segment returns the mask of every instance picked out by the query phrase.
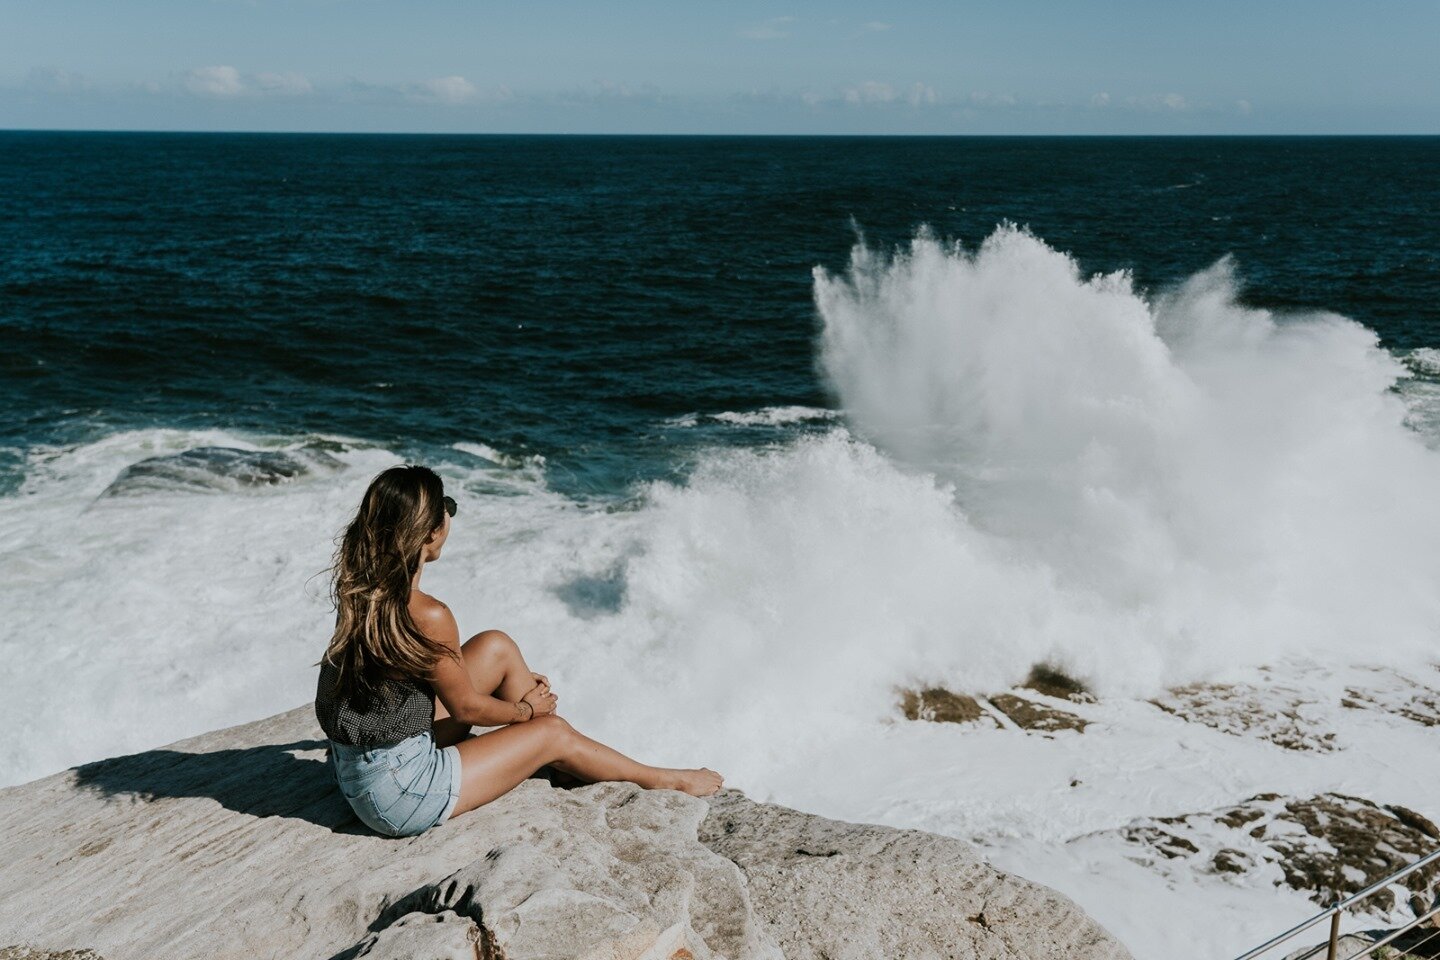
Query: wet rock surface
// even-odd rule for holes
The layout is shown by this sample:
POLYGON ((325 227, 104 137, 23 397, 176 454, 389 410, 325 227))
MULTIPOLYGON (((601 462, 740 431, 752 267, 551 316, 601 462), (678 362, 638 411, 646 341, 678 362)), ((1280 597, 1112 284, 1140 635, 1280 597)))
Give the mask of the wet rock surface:
POLYGON ((1083 732, 1089 722, 1076 714, 1044 701, 1048 699, 1078 703, 1095 703, 1095 699, 1082 684, 1053 667, 1041 664, 1034 667, 1018 691, 998 693, 982 698, 934 686, 921 690, 901 689, 901 711, 907 719, 967 724, 984 729, 1012 726, 1031 733, 1050 734, 1064 730, 1083 732))
POLYGON ((1084 731, 1087 721, 1072 713, 1050 707, 1035 701, 1012 694, 1004 693, 990 696, 988 700, 1020 728, 1029 731, 1047 733, 1064 730, 1084 731))
POLYGON ((1426 727, 1440 726, 1440 690, 1388 671, 1377 671, 1377 684, 1373 686, 1348 686, 1341 704, 1349 709, 1376 710, 1396 715, 1426 727))
POLYGON ((1096 699, 1081 682, 1066 674, 1058 668, 1048 664, 1036 664, 1021 687, 1057 699, 1066 699, 1079 703, 1094 703, 1096 699))
POLYGON ((930 687, 922 690, 902 690, 901 695, 901 711, 907 719, 955 723, 975 723, 988 728, 998 727, 999 723, 982 707, 976 698, 937 687, 930 687))
POLYGON ((1329 752, 1335 749, 1335 735, 1325 729, 1323 706, 1316 700, 1281 685, 1258 687, 1233 684, 1213 684, 1201 683, 1174 688, 1150 702, 1165 712, 1190 722, 1199 723, 1230 735, 1262 739, 1288 750, 1329 752))
MULTIPOLYGON (((1165 870, 1176 869, 1227 876, 1265 878, 1307 894, 1322 907, 1358 892, 1440 847, 1440 829, 1425 814, 1397 805, 1383 806, 1357 797, 1328 793, 1301 799, 1263 793, 1234 806, 1180 816, 1142 819, 1115 832, 1143 852, 1134 859, 1165 870)), ((1413 874, 1402 882, 1407 894, 1388 904, 1384 894, 1376 895, 1379 909, 1428 908, 1440 879, 1440 867, 1431 866, 1413 874)))

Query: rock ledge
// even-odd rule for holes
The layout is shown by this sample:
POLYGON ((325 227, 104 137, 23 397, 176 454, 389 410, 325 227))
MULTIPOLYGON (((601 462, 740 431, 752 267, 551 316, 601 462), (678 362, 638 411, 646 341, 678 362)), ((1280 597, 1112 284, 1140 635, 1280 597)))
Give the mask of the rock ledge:
POLYGON ((708 798, 606 782, 565 790, 535 777, 487 805, 410 839, 376 836, 355 819, 323 764, 325 743, 307 703, 280 714, 144 752, 90 763, 0 793, 0 957, 209 958, 267 957, 660 960, 901 957, 1129 960, 1125 949, 1070 901, 1053 890, 992 869, 967 843, 925 832, 837 821, 751 800, 733 789, 708 798))

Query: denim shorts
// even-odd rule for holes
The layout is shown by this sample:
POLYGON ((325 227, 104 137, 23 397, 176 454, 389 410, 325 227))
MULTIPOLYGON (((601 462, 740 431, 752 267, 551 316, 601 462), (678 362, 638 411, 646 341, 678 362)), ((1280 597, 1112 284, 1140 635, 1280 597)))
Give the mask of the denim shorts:
POLYGON ((360 820, 374 830, 388 836, 411 836, 419 834, 449 818, 459 798, 461 785, 461 764, 458 748, 453 745, 438 749, 431 731, 425 731, 391 745, 375 747, 359 747, 330 741, 330 759, 338 787, 360 820))

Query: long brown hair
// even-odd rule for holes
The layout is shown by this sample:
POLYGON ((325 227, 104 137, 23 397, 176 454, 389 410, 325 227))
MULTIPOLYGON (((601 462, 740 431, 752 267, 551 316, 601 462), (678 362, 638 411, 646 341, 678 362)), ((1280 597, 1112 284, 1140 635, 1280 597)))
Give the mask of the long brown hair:
POLYGON ((446 645, 423 634, 410 615, 408 602, 425 540, 444 525, 443 480, 429 467, 405 464, 384 470, 371 481, 356 513, 338 543, 331 568, 331 597, 336 609, 336 626, 321 661, 327 660, 338 669, 337 692, 342 699, 357 698, 363 706, 378 687, 383 670, 424 677, 441 656, 456 654, 446 645))

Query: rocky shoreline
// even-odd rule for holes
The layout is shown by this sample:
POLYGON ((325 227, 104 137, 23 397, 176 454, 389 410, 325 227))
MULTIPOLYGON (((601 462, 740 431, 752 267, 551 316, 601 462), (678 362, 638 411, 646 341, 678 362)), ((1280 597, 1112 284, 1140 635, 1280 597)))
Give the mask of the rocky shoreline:
POLYGON ((97 761, 0 792, 0 960, 305 957, 637 960, 731 958, 995 958, 1128 960, 1126 949, 1067 898, 1047 887, 995 870, 966 842, 929 833, 833 820, 750 799, 734 789, 706 798, 612 782, 561 789, 536 776, 492 803, 413 838, 383 838, 360 825, 334 786, 310 704, 280 714, 131 755, 97 761))
MULTIPOLYGON (((1121 825, 1072 837, 1069 844, 1115 837, 1130 850, 1126 858, 1154 872, 1159 882, 1206 876, 1254 888, 1285 888, 1303 894, 1320 909, 1353 895, 1436 850, 1440 829, 1426 814, 1402 805, 1334 792, 1294 796, 1267 791, 1226 807, 1133 819, 1121 825)), ((1335 710, 1391 715, 1422 729, 1440 727, 1440 690, 1384 668, 1361 668, 1361 681, 1348 683, 1333 702, 1279 681, 1255 685, 1203 683, 1172 688, 1148 704, 1178 720, 1294 754, 1321 755, 1337 752, 1337 734, 1324 725, 1335 710)), ((950 724, 963 731, 1011 730, 1016 735, 1047 737, 1080 735, 1096 721, 1085 713, 1098 701, 1085 687, 1052 667, 1038 665, 1027 680, 1012 690, 982 695, 936 687, 896 689, 899 711, 907 720, 950 724)), ((1364 912, 1397 920, 1427 912, 1440 896, 1440 869, 1430 865, 1368 900, 1364 912)), ((1418 956, 1440 956, 1440 923, 1432 919, 1416 937, 1436 936, 1418 956)), ((1379 928, 1352 937, 1358 948, 1390 932, 1379 928)), ((1401 937, 1390 954, 1397 957, 1409 941, 1401 937)))

